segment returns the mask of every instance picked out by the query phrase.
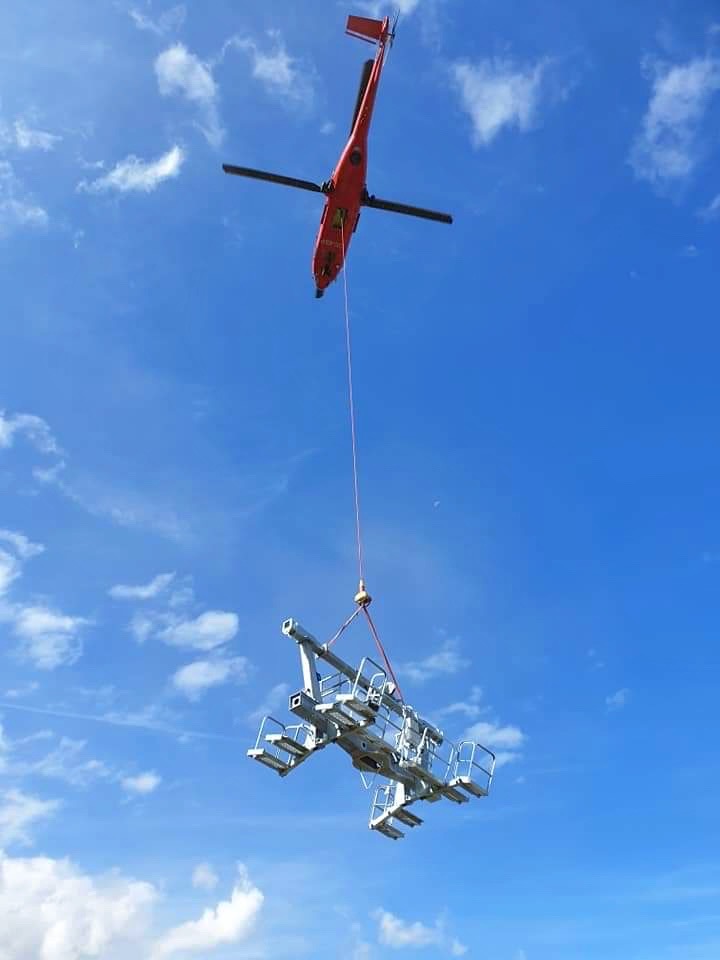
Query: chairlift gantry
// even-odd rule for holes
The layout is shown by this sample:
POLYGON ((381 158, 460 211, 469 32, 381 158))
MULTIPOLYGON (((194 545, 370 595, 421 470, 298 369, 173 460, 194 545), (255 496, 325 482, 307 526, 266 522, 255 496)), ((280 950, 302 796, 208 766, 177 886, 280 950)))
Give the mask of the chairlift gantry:
POLYGON ((369 657, 364 657, 357 670, 319 642, 293 618, 282 624, 282 632, 297 642, 304 686, 289 697, 289 711, 301 719, 299 723, 286 724, 271 716, 263 717, 254 747, 246 754, 285 777, 320 750, 334 743, 347 753, 365 781, 365 773, 381 779, 374 791, 368 828, 396 841, 404 836, 397 823, 413 829, 424 821, 408 808, 420 801, 435 802, 445 798, 459 805, 488 795, 495 768, 495 754, 477 742, 466 740, 453 745, 438 728, 421 717, 414 708, 396 698, 396 685, 388 676, 387 671, 369 657), (318 668, 323 660, 333 671, 323 676, 318 668))

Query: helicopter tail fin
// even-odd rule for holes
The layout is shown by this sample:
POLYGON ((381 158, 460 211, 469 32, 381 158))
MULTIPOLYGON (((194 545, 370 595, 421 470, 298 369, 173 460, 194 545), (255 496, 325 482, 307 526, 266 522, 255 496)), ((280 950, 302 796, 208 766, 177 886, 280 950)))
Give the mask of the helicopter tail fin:
POLYGON ((365 40, 371 43, 383 42, 389 37, 389 19, 378 20, 351 15, 347 19, 346 33, 359 39, 365 40))

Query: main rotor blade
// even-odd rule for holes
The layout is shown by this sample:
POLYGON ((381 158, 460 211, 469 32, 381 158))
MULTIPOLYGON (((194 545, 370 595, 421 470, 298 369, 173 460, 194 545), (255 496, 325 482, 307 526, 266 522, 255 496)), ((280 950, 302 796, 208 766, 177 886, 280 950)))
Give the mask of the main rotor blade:
POLYGON ((452 216, 448 214, 408 205, 380 199, 371 195, 361 201, 362 205, 374 208, 421 218, 443 223, 452 224, 453 220, 452 216))
POLYGON ((322 187, 319 185, 310 181, 285 176, 260 170, 227 164, 223 164, 223 169, 225 173, 266 181, 319 193, 323 192, 322 187))

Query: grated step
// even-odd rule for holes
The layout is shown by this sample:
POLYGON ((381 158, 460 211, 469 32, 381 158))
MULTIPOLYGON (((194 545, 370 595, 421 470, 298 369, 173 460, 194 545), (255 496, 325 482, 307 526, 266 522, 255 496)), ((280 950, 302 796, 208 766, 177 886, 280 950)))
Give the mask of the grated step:
POLYGON ((401 807, 394 810, 392 815, 397 819, 406 825, 412 828, 420 825, 424 822, 421 818, 404 808, 401 807))
POLYGON ((275 756, 264 749, 260 748, 247 750, 247 756, 265 765, 281 774, 289 771, 290 765, 286 762, 275 756))
POLYGON ((457 786, 462 788, 476 797, 484 797, 488 795, 488 790, 467 776, 460 776, 462 777, 457 777, 450 783, 453 787, 457 786))
POLYGON ((404 837, 404 833, 390 823, 389 819, 384 819, 379 822, 370 824, 371 828, 372 829, 394 840, 400 839, 404 837))
POLYGON ((316 706, 316 712, 329 719, 345 732, 355 728, 359 725, 358 721, 349 714, 344 711, 335 703, 323 703, 316 706))
POLYGON ((336 703, 346 707, 350 710, 368 719, 376 719, 378 712, 378 708, 365 701, 359 700, 351 694, 338 694, 336 697, 336 703))
POLYGON ((454 787, 454 780, 452 783, 445 786, 441 791, 443 796, 455 803, 460 804, 469 802, 469 798, 463 793, 454 787))
POLYGON ((282 733, 265 734, 264 740, 274 746, 275 746, 296 757, 303 757, 310 751, 303 744, 282 733))

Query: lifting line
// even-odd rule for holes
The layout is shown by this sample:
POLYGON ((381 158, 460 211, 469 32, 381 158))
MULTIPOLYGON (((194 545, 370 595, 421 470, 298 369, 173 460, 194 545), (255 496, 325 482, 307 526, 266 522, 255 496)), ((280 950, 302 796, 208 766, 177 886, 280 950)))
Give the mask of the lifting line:
POLYGON ((393 682, 400 701, 405 702, 393 669, 382 643, 368 608, 372 599, 366 589, 364 577, 364 561, 359 490, 356 417, 354 401, 352 363, 352 350, 351 337, 344 235, 344 222, 342 218, 340 224, 343 261, 342 271, 343 275, 345 326, 349 410, 351 431, 353 480, 356 536, 359 582, 359 588, 354 598, 357 608, 326 645, 327 649, 340 637, 361 611, 365 614, 371 633, 388 672, 393 682))

